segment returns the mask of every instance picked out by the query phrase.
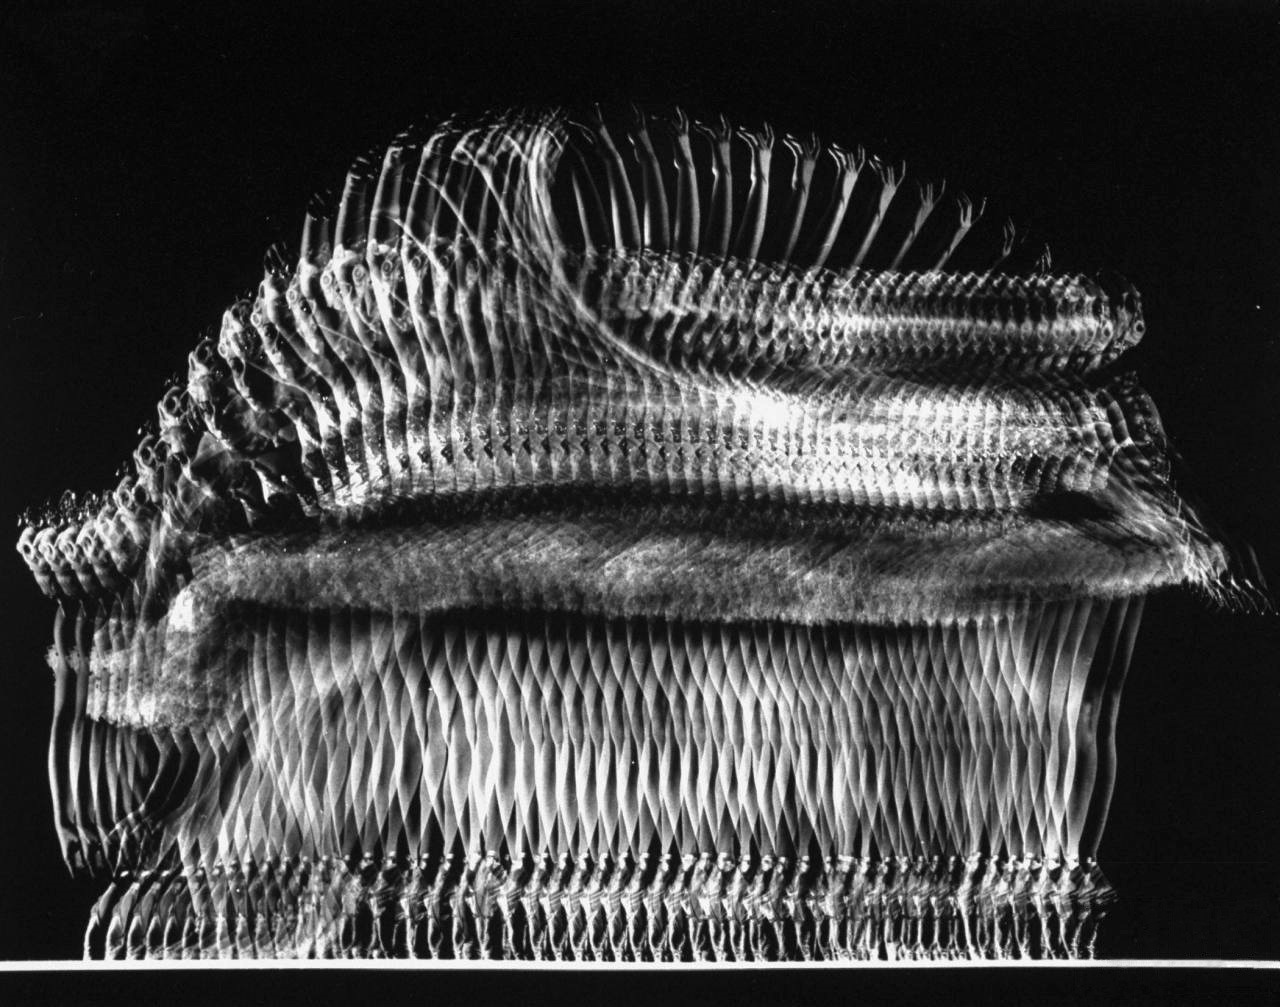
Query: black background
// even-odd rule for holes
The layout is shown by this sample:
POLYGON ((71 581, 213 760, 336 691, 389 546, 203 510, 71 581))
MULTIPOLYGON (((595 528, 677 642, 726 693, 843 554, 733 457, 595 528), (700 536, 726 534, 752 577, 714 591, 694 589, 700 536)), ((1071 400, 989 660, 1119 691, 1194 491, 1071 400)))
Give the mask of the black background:
MULTIPOLYGON (((427 112, 600 99, 717 110, 901 156, 919 173, 997 198, 999 207, 1051 243, 1056 269, 1120 270, 1143 291, 1149 335, 1133 357, 1185 461, 1185 481, 1222 525, 1257 548, 1263 567, 1280 581, 1275 390, 1280 373, 1280 14, 1273 3, 1164 3, 1023 3, 664 6, 459 4, 421 14, 413 4, 266 13, 217 3, 206 13, 168 13, 151 4, 69 5, 0 15, 0 521, 64 490, 110 486, 169 377, 228 303, 259 280, 261 253, 274 239, 293 239, 309 194, 340 181, 347 160, 427 112)), ((1280 618, 1217 613, 1200 599, 1176 593, 1150 599, 1120 713, 1118 784, 1100 856, 1122 899, 1104 930, 1102 952, 1111 957, 1280 959, 1280 759, 1275 742, 1280 713, 1280 618)), ((100 885, 71 882, 60 862, 44 774, 51 679, 43 660, 54 613, 14 552, 1 561, 0 844, 0 958, 77 958, 87 910, 100 885)))

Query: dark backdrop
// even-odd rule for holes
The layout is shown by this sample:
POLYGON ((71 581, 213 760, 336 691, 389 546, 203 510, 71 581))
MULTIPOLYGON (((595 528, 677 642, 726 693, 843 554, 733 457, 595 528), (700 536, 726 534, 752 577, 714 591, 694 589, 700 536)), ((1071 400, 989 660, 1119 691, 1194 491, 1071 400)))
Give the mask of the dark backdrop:
MULTIPOLYGON (((1279 575, 1275 391, 1280 360, 1280 159, 1277 155, 1279 18, 1272 3, 1164 3, 735 5, 717 14, 686 3, 662 8, 464 3, 425 16, 377 6, 273 15, 219 4, 217 14, 172 14, 146 3, 0 14, 0 425, 0 521, 62 490, 106 487, 199 333, 260 276, 261 252, 276 238, 292 239, 311 191, 340 181, 347 160, 425 112, 588 99, 674 102, 858 143, 982 194, 1051 242, 1057 268, 1118 269, 1144 292, 1149 335, 1134 357, 1185 460, 1186 481, 1227 528, 1256 546, 1264 566, 1279 575)), ((1198 599, 1174 593, 1150 600, 1120 713, 1118 786, 1100 854, 1122 898, 1103 935, 1110 957, 1280 958, 1280 819, 1277 814, 1280 619, 1216 613, 1198 599)), ((4 690, 0 710, 0 956, 77 957, 87 908, 101 886, 70 881, 58 857, 45 779, 52 610, 15 554, 0 559, 4 690)))

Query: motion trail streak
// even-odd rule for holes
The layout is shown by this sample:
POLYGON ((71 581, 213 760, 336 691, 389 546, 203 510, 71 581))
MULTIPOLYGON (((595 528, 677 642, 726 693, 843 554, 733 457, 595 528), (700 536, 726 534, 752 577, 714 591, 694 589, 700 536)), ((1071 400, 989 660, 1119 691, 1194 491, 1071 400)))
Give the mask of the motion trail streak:
POLYGON ((972 203, 853 149, 684 117, 580 120, 555 112, 502 114, 412 130, 351 168, 336 206, 314 200, 294 264, 272 249, 261 286, 196 347, 117 489, 28 518, 18 548, 57 609, 50 772, 57 825, 68 863, 111 875, 86 931, 86 954, 133 957, 390 955, 633 960, 1073 956, 1089 954, 1110 891, 1094 860, 1111 793, 1115 710, 1146 594, 1185 583, 1225 598, 1241 593, 1227 553, 1175 491, 1157 410, 1116 360, 1144 333, 1137 293, 1112 281, 1060 274, 972 203))

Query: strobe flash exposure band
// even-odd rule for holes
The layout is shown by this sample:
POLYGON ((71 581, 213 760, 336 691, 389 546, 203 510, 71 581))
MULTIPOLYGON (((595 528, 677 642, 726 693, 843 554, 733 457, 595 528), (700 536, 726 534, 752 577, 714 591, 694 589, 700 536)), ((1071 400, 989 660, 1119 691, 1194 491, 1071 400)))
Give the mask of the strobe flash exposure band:
POLYGON ((1175 491, 1156 408, 1117 360, 1144 332, 1137 294, 1123 283, 1057 273, 973 202, 855 149, 673 114, 508 113, 417 127, 351 168, 339 199, 313 201, 296 255, 272 249, 262 281, 190 355, 188 378, 169 389, 119 486, 27 516, 18 549, 56 606, 50 771, 57 827, 68 864, 109 878, 86 928, 86 955, 116 957, 396 956, 621 961, 1088 956, 1111 892, 1094 859, 1112 790, 1116 708, 1145 595, 1183 583, 1223 598, 1240 593, 1227 553, 1175 491))

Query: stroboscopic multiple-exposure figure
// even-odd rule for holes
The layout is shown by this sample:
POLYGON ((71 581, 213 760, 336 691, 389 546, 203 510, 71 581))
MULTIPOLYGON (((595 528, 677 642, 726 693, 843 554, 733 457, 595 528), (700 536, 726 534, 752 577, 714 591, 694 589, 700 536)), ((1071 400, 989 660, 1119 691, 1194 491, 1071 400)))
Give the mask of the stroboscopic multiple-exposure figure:
POLYGON ((509 113, 416 128, 350 169, 340 199, 314 201, 295 262, 273 249, 262 282, 190 356, 188 381, 170 389, 116 489, 28 518, 18 548, 57 609, 51 663, 56 687, 50 762, 56 820, 68 863, 110 876, 86 931, 86 955, 154 957, 356 955, 644 960, 1087 956, 1110 891, 1094 859, 1111 792, 1115 711, 1145 594, 1173 583, 1232 591, 1227 555, 1173 490, 1161 425, 1151 401, 1115 361, 1144 331, 1137 295, 1122 284, 1059 274, 971 203, 861 151, 676 114, 658 117, 509 113))

